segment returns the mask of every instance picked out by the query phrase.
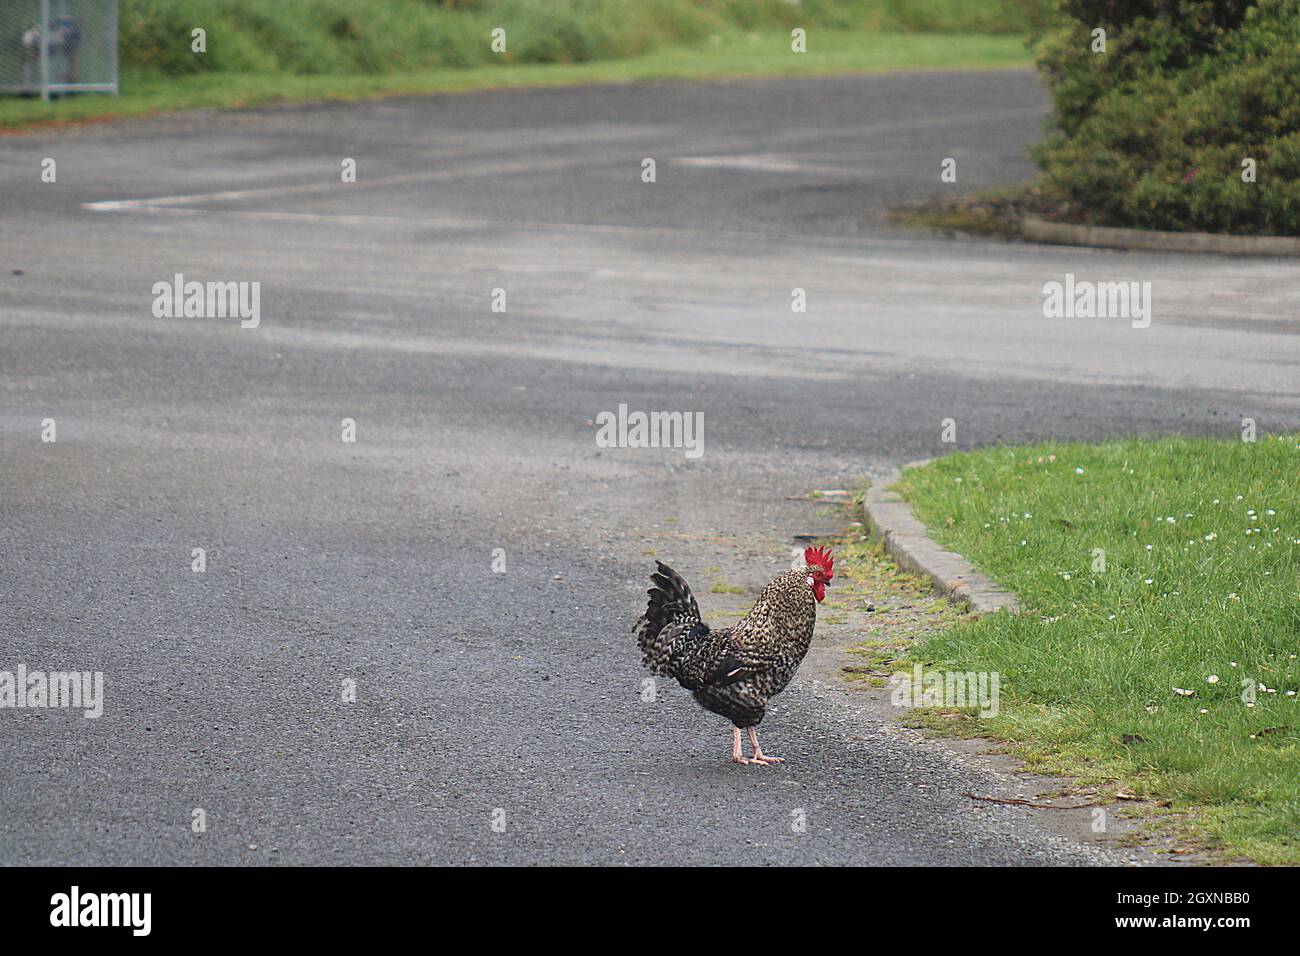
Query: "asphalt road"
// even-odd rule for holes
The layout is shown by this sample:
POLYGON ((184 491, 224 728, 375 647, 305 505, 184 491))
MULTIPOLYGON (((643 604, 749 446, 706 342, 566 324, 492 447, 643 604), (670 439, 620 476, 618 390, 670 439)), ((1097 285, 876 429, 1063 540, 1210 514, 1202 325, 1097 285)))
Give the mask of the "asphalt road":
POLYGON ((802 676, 768 714, 763 745, 790 762, 767 770, 726 764, 728 728, 664 682, 646 703, 632 633, 654 553, 706 588, 708 565, 752 588, 786 565, 793 535, 837 526, 795 498, 941 451, 941 419, 957 420, 958 447, 1040 438, 1171 432, 1234 435, 1247 415, 1264 430, 1300 427, 1300 269, 1295 264, 913 238, 884 223, 885 204, 1023 179, 1046 100, 1030 73, 1004 72, 517 91, 175 117, 0 139, 0 581, 0 666, 104 672, 104 716, 49 710, 0 710, 0 863, 1086 863, 1144 859, 1035 812, 962 798, 1013 786, 982 761, 899 734, 830 683, 802 676), (1151 281, 1154 321, 1043 318, 1042 285, 1070 272, 1082 279, 1151 281), (259 327, 226 318, 155 318, 153 286, 179 273, 192 280, 261 282, 259 327), (703 412, 704 451, 596 447, 594 419, 618 409, 703 412), (957 159, 958 184, 938 181, 943 158, 957 159), (342 159, 357 160, 358 182, 341 183, 342 159), (793 288, 806 290, 808 313, 791 313, 793 288), (40 182, 43 158, 57 160, 57 182, 40 182), (341 441, 342 419, 356 420, 357 442, 341 441), (641 182, 643 158, 656 159, 656 182, 641 182), (191 549, 202 547, 208 570, 191 571, 191 549), (506 312, 490 310, 494 288, 506 290, 506 312), (57 442, 41 442, 45 418, 56 420, 57 442))

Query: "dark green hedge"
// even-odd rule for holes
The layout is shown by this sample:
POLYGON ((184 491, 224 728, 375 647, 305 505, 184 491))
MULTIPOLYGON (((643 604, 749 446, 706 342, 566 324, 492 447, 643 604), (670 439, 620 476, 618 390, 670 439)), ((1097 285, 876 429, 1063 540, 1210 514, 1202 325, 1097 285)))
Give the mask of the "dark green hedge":
POLYGON ((180 75, 199 72, 328 74, 414 71, 445 67, 464 68, 505 62, 564 63, 635 56, 669 42, 704 42, 710 35, 727 30, 787 31, 790 27, 1027 34, 1051 18, 1054 0, 802 0, 798 4, 780 0, 121 0, 121 61, 125 69, 143 74, 180 75), (508 27, 509 45, 506 54, 492 53, 486 40, 492 28, 508 27), (198 26, 207 32, 207 53, 201 57, 191 54, 191 31, 198 26))
POLYGON ((1266 234, 1300 235, 1300 0, 1062 0, 1062 23, 1039 40, 1035 55, 1052 92, 1054 128, 1036 150, 1036 157, 1053 184, 1095 223, 1155 229, 1266 234), (1092 52, 1093 30, 1106 30, 1106 53, 1092 52), (1255 160, 1256 183, 1243 182, 1243 160, 1255 160))

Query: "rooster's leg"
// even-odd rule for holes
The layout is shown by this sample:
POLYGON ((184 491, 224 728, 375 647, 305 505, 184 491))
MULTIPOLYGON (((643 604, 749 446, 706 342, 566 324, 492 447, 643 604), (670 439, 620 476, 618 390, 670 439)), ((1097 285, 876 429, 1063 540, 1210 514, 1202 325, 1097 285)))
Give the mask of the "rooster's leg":
POLYGON ((749 759, 744 757, 742 752, 741 733, 740 728, 733 725, 733 745, 730 760, 735 763, 748 765, 753 762, 749 759))
MULTIPOLYGON (((784 762, 784 758, 764 754, 760 747, 755 726, 751 726, 748 731, 753 755, 751 762, 766 766, 772 764, 784 762)), ((739 733, 737 730, 737 744, 739 740, 739 733)))

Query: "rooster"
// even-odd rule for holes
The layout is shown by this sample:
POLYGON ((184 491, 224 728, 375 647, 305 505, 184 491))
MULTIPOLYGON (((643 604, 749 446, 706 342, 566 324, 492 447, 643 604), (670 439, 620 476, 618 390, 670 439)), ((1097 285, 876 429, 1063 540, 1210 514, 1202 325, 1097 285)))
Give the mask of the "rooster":
POLYGON ((830 549, 805 549, 806 567, 781 573, 762 590, 751 612, 734 627, 715 631, 701 620, 698 605, 688 585, 673 569, 658 560, 647 608, 635 628, 644 664, 651 672, 675 678, 704 708, 727 718, 733 723, 732 763, 766 766, 784 761, 761 750, 756 729, 764 716, 768 700, 786 688, 811 645, 816 617, 816 605, 825 598, 825 590, 834 575, 830 549), (752 751, 750 759, 743 756, 741 730, 747 729, 752 751))

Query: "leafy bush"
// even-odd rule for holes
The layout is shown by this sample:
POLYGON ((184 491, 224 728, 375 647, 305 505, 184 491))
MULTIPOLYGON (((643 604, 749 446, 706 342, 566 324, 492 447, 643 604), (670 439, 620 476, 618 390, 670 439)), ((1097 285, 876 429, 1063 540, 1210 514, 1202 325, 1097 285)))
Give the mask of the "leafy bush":
POLYGON ((825 26, 847 29, 865 27, 886 31, 915 32, 968 32, 1014 34, 1026 34, 1038 29, 1050 16, 1054 7, 1054 0, 802 0, 798 9, 803 19, 825 26))
POLYGON ((1062 0, 1062 24, 1041 39, 1035 55, 1052 92, 1054 128, 1036 150, 1036 157, 1054 185, 1095 223, 1153 229, 1300 235, 1300 0, 1062 0), (1106 52, 1092 52, 1094 29, 1106 30, 1106 52), (1243 182, 1244 161, 1254 160, 1257 182, 1243 182))
POLYGON ((410 71, 442 67, 466 68, 493 62, 573 62, 634 56, 673 41, 698 41, 723 30, 787 30, 794 26, 813 28, 869 28, 898 31, 1029 33, 1050 9, 1053 0, 805 0, 799 5, 780 0, 217 0, 121 0, 121 63, 130 71, 176 75, 201 72, 326 74, 410 71), (507 52, 498 55, 489 48, 489 33, 498 26, 507 29, 507 52), (197 56, 190 51, 191 31, 198 26, 206 30, 207 52, 197 56))

